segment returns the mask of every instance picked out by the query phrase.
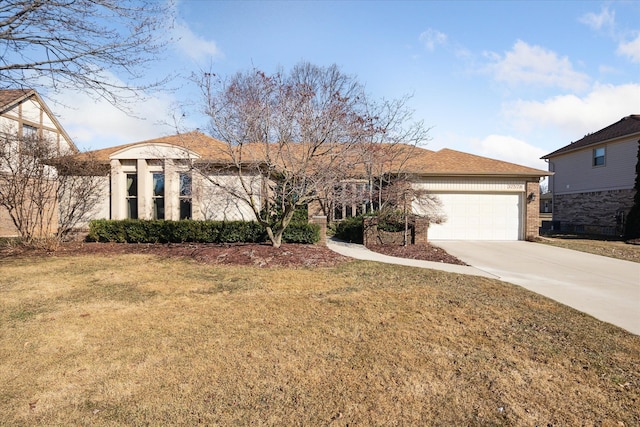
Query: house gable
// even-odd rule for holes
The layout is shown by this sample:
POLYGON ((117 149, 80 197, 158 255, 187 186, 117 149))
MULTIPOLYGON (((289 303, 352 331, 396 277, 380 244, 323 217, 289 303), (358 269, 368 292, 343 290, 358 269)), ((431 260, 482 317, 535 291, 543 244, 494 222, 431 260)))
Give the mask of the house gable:
POLYGON ((581 139, 574 142, 542 157, 542 159, 550 159, 554 157, 597 145, 602 145, 606 143, 619 141, 621 139, 635 139, 640 138, 640 115, 628 115, 619 121, 596 132, 587 135, 581 139))
POLYGON ((200 159, 201 156, 195 152, 184 147, 165 143, 141 143, 129 146, 120 149, 112 153, 108 158, 112 160, 139 159, 189 159, 193 160, 200 159))
POLYGON ((36 129, 40 136, 55 144, 58 154, 63 155, 79 152, 77 147, 42 99, 35 90, 11 89, 7 90, 0 90, 0 132, 22 135, 27 126, 36 129))

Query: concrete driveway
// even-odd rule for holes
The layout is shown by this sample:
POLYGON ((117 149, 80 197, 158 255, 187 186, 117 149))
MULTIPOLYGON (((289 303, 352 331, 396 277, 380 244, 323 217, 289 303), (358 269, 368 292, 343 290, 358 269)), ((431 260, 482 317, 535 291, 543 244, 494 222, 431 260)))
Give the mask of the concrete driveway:
POLYGON ((501 280, 516 284, 605 321, 621 327, 640 336, 640 264, 541 244, 521 241, 506 242, 500 241, 434 241, 430 244, 438 246, 472 266, 496 276, 501 280))

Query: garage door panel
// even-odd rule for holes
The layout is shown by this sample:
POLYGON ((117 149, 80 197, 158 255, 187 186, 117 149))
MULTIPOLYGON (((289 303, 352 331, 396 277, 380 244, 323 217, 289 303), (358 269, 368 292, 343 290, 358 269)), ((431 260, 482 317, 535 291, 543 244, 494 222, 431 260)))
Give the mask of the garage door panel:
POLYGON ((521 239, 522 210, 520 194, 508 193, 487 194, 483 193, 457 193, 455 194, 435 194, 442 201, 442 208, 448 219, 442 224, 432 224, 429 229, 429 239, 438 240, 517 240, 521 239))

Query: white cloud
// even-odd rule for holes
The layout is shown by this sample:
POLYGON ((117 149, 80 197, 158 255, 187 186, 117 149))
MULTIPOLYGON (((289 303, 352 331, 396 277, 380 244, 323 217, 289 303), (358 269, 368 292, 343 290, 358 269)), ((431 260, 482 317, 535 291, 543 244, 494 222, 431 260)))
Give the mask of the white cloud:
POLYGON ((177 50, 191 59, 198 61, 205 59, 214 58, 221 56, 221 52, 214 41, 208 40, 194 33, 184 21, 178 21, 175 25, 174 32, 177 39, 177 50))
POLYGON ((615 24, 615 11, 609 11, 608 7, 604 6, 599 14, 593 13, 588 13, 579 18, 579 21, 585 24, 594 30, 598 30, 609 29, 613 28, 615 24))
POLYGON ((503 57, 498 54, 490 52, 486 54, 493 62, 488 68, 496 80, 515 86, 521 84, 557 87, 568 90, 581 91, 588 87, 589 78, 586 74, 575 71, 571 63, 567 57, 560 57, 554 52, 539 46, 532 46, 523 41, 518 40, 511 51, 507 52, 503 57))
POLYGON ((588 133, 596 131, 615 122, 628 115, 640 113, 640 84, 631 83, 619 86, 600 84, 596 84, 588 94, 583 97, 572 95, 565 95, 557 96, 541 101, 524 101, 520 100, 503 106, 503 115, 507 117, 517 129, 528 132, 536 129, 545 128, 557 129, 573 140, 577 140, 588 133))
MULTIPOLYGON (((131 113, 123 111, 102 98, 97 98, 81 91, 65 90, 51 95, 52 101, 50 106, 63 127, 81 150, 102 148, 149 139, 171 134, 177 132, 172 115, 177 114, 176 102, 172 95, 167 93, 157 93, 153 95, 132 99, 127 103, 121 106, 131 113)), ((103 77, 116 87, 125 87, 124 83, 110 72, 103 77)), ((124 90, 113 90, 123 96, 131 95, 124 90)))
POLYGON ((434 51, 437 45, 444 45, 447 41, 447 35, 437 30, 429 28, 429 29, 420 34, 419 39, 422 44, 430 51, 434 51))
POLYGON ((58 117, 62 125, 80 149, 97 149, 159 137, 177 132, 170 124, 172 100, 165 96, 155 96, 143 101, 137 102, 129 106, 134 111, 135 117, 120 110, 104 100, 95 100, 83 94, 63 94, 61 101, 70 106, 69 108, 56 108, 58 117))
POLYGON ((640 63, 640 34, 638 34, 635 39, 629 42, 623 42, 619 44, 617 51, 618 54, 628 57, 633 63, 640 63))
POLYGON ((486 137, 482 140, 474 144, 479 155, 491 158, 545 170, 547 169, 546 163, 539 158, 548 153, 547 151, 529 144, 529 143, 511 136, 493 134, 486 137))

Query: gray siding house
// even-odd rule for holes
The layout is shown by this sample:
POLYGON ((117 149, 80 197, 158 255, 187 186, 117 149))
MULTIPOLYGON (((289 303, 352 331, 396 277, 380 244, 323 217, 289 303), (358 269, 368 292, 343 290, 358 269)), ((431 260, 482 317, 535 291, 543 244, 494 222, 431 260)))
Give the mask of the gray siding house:
POLYGON ((555 230, 571 232, 607 235, 621 235, 624 230, 624 221, 633 204, 635 172, 638 148, 640 141, 640 115, 630 115, 613 124, 586 136, 543 157, 549 163, 549 171, 554 173, 549 179, 549 189, 553 196, 553 225, 555 230))

